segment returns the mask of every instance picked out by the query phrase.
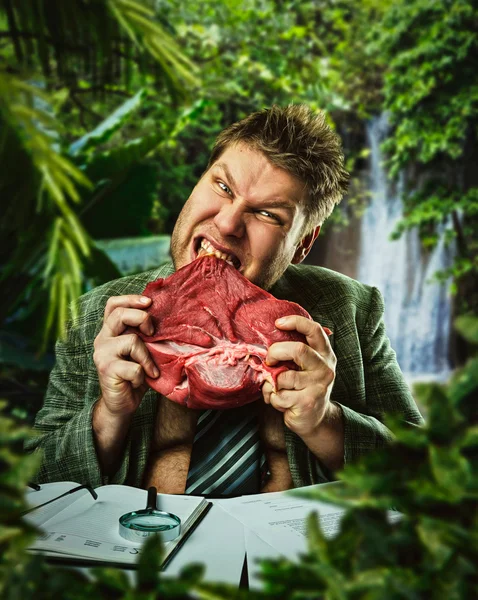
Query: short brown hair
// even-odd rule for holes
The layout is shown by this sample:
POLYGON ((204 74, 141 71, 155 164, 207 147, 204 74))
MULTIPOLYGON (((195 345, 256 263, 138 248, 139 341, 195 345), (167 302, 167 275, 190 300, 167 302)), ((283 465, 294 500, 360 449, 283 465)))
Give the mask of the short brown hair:
POLYGON ((274 106, 254 113, 228 127, 219 134, 212 151, 208 165, 208 169, 216 162, 229 145, 240 143, 244 143, 255 150, 262 152, 272 164, 288 172, 304 183, 307 191, 308 201, 305 207, 306 221, 302 235, 309 233, 316 225, 322 224, 341 200, 348 187, 349 175, 344 166, 344 157, 339 136, 327 125, 325 114, 321 112, 314 113, 305 103, 284 107, 274 106))

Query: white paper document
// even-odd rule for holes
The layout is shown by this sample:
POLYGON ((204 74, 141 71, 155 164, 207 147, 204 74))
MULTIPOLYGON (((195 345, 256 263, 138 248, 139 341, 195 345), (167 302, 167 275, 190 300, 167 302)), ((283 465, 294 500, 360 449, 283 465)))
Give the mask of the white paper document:
POLYGON ((198 529, 173 560, 166 570, 166 575, 177 576, 182 568, 191 563, 202 563, 205 567, 204 580, 208 582, 227 583, 238 586, 241 576, 245 554, 244 529, 243 525, 220 507, 214 499, 213 506, 198 529))
MULTIPOLYGON (((262 588, 262 583, 258 576, 260 572, 258 561, 266 558, 275 559, 283 557, 296 562, 300 555, 308 551, 307 528, 307 517, 313 512, 317 512, 319 525, 326 537, 330 538, 338 533, 345 510, 335 505, 315 500, 310 500, 298 497, 287 491, 283 492, 267 493, 215 501, 225 510, 243 524, 245 531, 245 544, 250 588, 262 588)), ((336 482, 299 488, 306 491, 327 486, 342 485, 336 482)), ((394 511, 388 511, 389 521, 401 519, 401 514, 394 511)))
MULTIPOLYGON (((131 563, 142 550, 141 544, 130 542, 121 537, 119 531, 119 519, 124 513, 146 508, 146 491, 126 486, 110 485, 97 488, 98 499, 94 500, 88 491, 82 490, 71 496, 56 501, 25 516, 26 520, 38 526, 43 531, 31 547, 31 550, 88 558, 100 561, 131 563)), ((203 500, 197 497, 159 494, 158 499, 158 509, 175 514, 181 519, 181 523, 186 523, 203 500)), ((62 482, 56 490, 55 484, 44 484, 41 490, 27 494, 27 502, 33 507, 58 494, 73 488, 77 484, 62 482)), ((166 557, 176 544, 176 540, 164 543, 166 557)))
POLYGON ((264 558, 273 559, 278 559, 283 556, 281 552, 266 542, 253 531, 245 527, 245 544, 247 548, 247 559, 248 577, 249 589, 260 589, 264 586, 259 576, 261 571, 258 562, 264 558))
MULTIPOLYGON (((43 532, 33 548, 48 556, 58 557, 67 554, 100 560, 112 560, 116 563, 130 563, 141 550, 141 546, 127 541, 120 537, 118 529, 118 516, 133 509, 144 508, 146 501, 146 491, 125 486, 107 486, 97 488, 98 500, 94 501, 88 490, 81 490, 25 515, 25 520, 39 527, 43 532)), ((165 576, 178 576, 181 569, 192 563, 199 563, 205 566, 204 581, 239 585, 245 555, 244 526, 219 506, 213 505, 199 526, 168 565, 165 571, 165 576)), ((202 501, 201 497, 158 494, 158 508, 180 515, 184 521, 202 501)), ((40 491, 26 490, 26 502, 31 507, 37 506, 78 486, 74 481, 42 484, 40 491)), ((126 570, 127 576, 134 582, 134 572, 126 570)), ((88 567, 80 569, 88 573, 88 567)))
MULTIPOLYGON (((297 558, 299 553, 307 551, 306 523, 308 515, 315 510, 319 515, 319 523, 325 535, 331 537, 338 531, 341 518, 345 511, 336 506, 321 502, 295 497, 287 492, 273 492, 217 501, 219 505, 223 508, 270 546, 276 549, 281 555, 291 559, 297 558)), ((248 551, 246 536, 246 553, 248 551)), ((304 489, 310 490, 311 486, 304 489)))

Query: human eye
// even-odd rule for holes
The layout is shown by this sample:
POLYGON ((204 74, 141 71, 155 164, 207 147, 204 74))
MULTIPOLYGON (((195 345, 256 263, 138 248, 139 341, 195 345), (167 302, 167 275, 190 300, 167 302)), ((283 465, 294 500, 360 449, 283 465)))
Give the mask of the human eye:
POLYGON ((219 180, 218 183, 217 181, 219 187, 228 194, 232 196, 232 192, 230 188, 223 182, 219 180))
POLYGON ((265 210, 262 210, 258 211, 258 213, 264 216, 268 219, 272 220, 278 223, 278 224, 282 224, 282 220, 276 215, 265 210))

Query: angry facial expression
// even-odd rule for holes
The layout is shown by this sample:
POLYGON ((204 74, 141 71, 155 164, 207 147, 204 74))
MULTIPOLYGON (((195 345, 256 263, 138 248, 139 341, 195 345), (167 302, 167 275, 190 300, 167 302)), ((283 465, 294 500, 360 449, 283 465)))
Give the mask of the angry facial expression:
POLYGON ((277 281, 291 262, 300 262, 308 252, 299 236, 305 220, 304 206, 306 197, 305 185, 281 168, 274 166, 262 153, 242 144, 230 145, 212 166, 203 174, 180 213, 171 238, 171 255, 176 269, 182 268, 203 253, 213 253, 231 263, 249 280, 267 291, 277 281))

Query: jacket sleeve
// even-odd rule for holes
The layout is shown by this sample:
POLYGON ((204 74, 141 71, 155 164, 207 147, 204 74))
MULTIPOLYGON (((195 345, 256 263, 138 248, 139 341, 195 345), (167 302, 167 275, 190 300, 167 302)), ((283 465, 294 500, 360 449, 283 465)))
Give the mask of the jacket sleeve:
MULTIPOLYGON (((369 293, 354 297, 354 304, 358 303, 360 307, 356 314, 356 324, 351 313, 345 315, 340 343, 340 358, 337 375, 341 382, 336 381, 331 400, 341 407, 344 420, 344 457, 345 465, 354 461, 369 452, 384 446, 393 439, 393 435, 384 424, 385 414, 396 413, 405 421, 413 425, 421 425, 423 421, 398 364, 386 333, 383 319, 384 303, 378 288, 368 288, 369 293)), ((285 427, 290 467, 295 487, 334 481, 334 474, 327 469, 298 436, 285 427)))
POLYGON ((384 308, 383 298, 377 288, 372 288, 370 307, 364 329, 359 334, 362 356, 365 396, 365 408, 363 412, 352 409, 344 404, 340 404, 344 418, 345 450, 345 464, 355 460, 369 451, 383 446, 393 439, 391 432, 383 423, 386 414, 399 414, 404 421, 414 425, 422 424, 423 420, 398 364, 395 353, 385 332, 385 327, 383 318, 384 308))
MULTIPOLYGON (((133 423, 127 440, 121 464, 116 474, 108 479, 102 475, 96 451, 92 428, 92 414, 95 403, 99 397, 100 391, 96 369, 92 358, 95 323, 98 327, 101 323, 91 313, 85 317, 79 317, 79 323, 74 326, 69 322, 65 341, 58 341, 56 345, 56 363, 51 373, 42 409, 38 412, 34 427, 35 436, 25 444, 27 451, 42 453, 41 466, 37 477, 39 482, 71 481, 96 487, 106 483, 126 483, 128 478, 129 460, 133 443, 141 457, 142 452, 138 446, 144 446, 144 437, 138 436, 137 426, 139 421, 145 420, 139 416, 133 423)), ((138 472, 128 483, 137 485, 142 473, 138 472)))
POLYGON ((74 328, 70 322, 67 328, 67 339, 56 343, 56 362, 49 379, 43 407, 37 414, 34 427, 36 436, 25 445, 28 451, 42 452, 42 459, 38 478, 39 482, 64 481, 71 481, 96 487, 102 483, 101 471, 97 460, 92 432, 91 421, 95 398, 88 398, 88 350, 78 327, 74 328))

